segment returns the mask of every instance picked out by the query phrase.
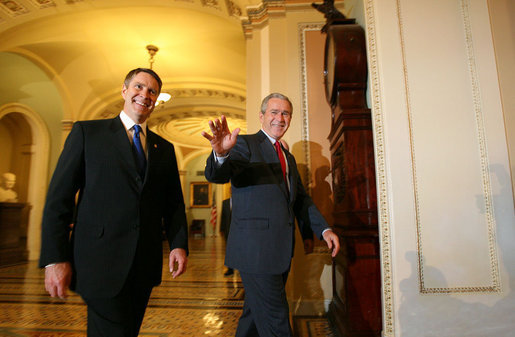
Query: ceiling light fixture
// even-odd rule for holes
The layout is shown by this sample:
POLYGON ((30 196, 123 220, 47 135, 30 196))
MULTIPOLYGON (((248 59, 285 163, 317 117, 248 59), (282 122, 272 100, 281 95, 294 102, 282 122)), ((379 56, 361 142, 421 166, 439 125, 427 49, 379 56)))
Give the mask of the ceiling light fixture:
MULTIPOLYGON (((149 61, 149 68, 152 69, 154 61, 154 57, 159 50, 160 49, 156 46, 150 44, 146 46, 146 48, 150 56, 149 61)), ((167 93, 163 92, 161 92, 157 99, 155 106, 158 106, 159 104, 163 104, 171 99, 171 95, 167 93)))

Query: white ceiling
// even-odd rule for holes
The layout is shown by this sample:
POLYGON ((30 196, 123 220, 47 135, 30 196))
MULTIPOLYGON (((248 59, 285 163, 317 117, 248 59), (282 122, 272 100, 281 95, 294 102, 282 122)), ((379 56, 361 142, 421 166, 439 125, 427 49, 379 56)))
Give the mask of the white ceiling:
POLYGON ((210 145, 199 135, 200 131, 207 128, 207 120, 223 113, 228 115, 231 126, 245 128, 246 56, 245 38, 242 27, 246 7, 259 1, 234 0, 149 0, 145 1, 85 0, 14 0, 0 2, 0 52, 9 52, 24 56, 39 67, 52 79, 59 91, 65 108, 64 120, 103 118, 116 115, 122 106, 120 91, 124 76, 130 69, 149 66, 149 56, 145 45, 152 44, 160 48, 155 57, 153 68, 163 79, 163 90, 172 94, 172 101, 157 107, 151 119, 151 127, 166 138, 179 145, 200 149, 210 145))

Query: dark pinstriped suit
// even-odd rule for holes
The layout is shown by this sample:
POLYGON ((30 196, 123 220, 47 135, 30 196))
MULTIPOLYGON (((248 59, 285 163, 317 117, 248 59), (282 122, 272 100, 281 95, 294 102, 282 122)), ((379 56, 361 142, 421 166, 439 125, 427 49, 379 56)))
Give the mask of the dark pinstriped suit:
POLYGON ((171 248, 187 248, 187 226, 182 193, 173 145, 149 130, 147 134, 148 164, 144 181, 139 177, 127 133, 119 117, 113 119, 79 122, 75 123, 62 152, 49 187, 42 223, 42 243, 40 261, 41 268, 50 263, 71 261, 73 270, 73 280, 70 288, 75 290, 85 298, 111 298, 119 294, 129 277, 142 287, 150 289, 161 282, 162 270, 162 235, 164 227, 171 248), (74 224, 70 239, 70 223, 74 224), (75 194, 79 192, 78 200, 75 204, 75 194))
MULTIPOLYGON (((239 324, 237 336, 258 336, 254 320, 264 319, 269 324, 275 325, 274 319, 284 320, 284 317, 255 317, 256 312, 252 313, 248 305, 249 288, 256 282, 270 282, 259 276, 274 275, 279 276, 270 287, 274 287, 274 294, 283 292, 293 253, 295 216, 299 218, 299 223, 311 227, 317 237, 321 238, 323 230, 329 227, 309 196, 307 195, 301 182, 294 157, 287 151, 285 151, 289 169, 289 191, 282 177, 282 173, 278 157, 272 144, 262 130, 255 134, 238 136, 236 145, 231 150, 228 157, 220 167, 215 161, 213 153, 207 160, 205 175, 208 181, 216 183, 224 183, 231 182, 233 206, 231 223, 227 246, 225 265, 240 270, 246 290, 245 308, 239 324), (245 282, 246 275, 253 275, 252 281, 245 282)), ((273 303, 268 303, 266 307, 259 308, 259 311, 268 312, 277 306, 287 306, 286 297, 275 301, 274 296, 269 296, 273 303)), ((260 337, 267 337, 270 332, 260 331, 260 337)), ((283 331, 277 333, 282 337, 290 333, 283 331)))

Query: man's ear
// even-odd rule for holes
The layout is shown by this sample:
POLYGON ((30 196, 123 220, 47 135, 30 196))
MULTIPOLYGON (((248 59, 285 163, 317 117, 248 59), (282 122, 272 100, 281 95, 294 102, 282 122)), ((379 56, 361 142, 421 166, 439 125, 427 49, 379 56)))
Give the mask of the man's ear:
POLYGON ((125 84, 124 84, 121 91, 122 97, 125 98, 125 95, 128 89, 125 84))

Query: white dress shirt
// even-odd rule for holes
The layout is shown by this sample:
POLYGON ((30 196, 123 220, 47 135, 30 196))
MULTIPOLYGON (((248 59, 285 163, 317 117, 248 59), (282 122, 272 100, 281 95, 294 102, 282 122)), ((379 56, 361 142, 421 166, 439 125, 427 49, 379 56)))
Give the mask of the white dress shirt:
MULTIPOLYGON (((126 130, 127 134, 128 137, 132 145, 133 139, 133 135, 134 131, 133 127, 137 124, 123 111, 121 111, 120 116, 120 118, 126 130)), ((146 121, 140 124, 142 130, 140 133, 140 139, 141 143, 147 157, 146 136, 147 127, 147 123, 146 121)))

